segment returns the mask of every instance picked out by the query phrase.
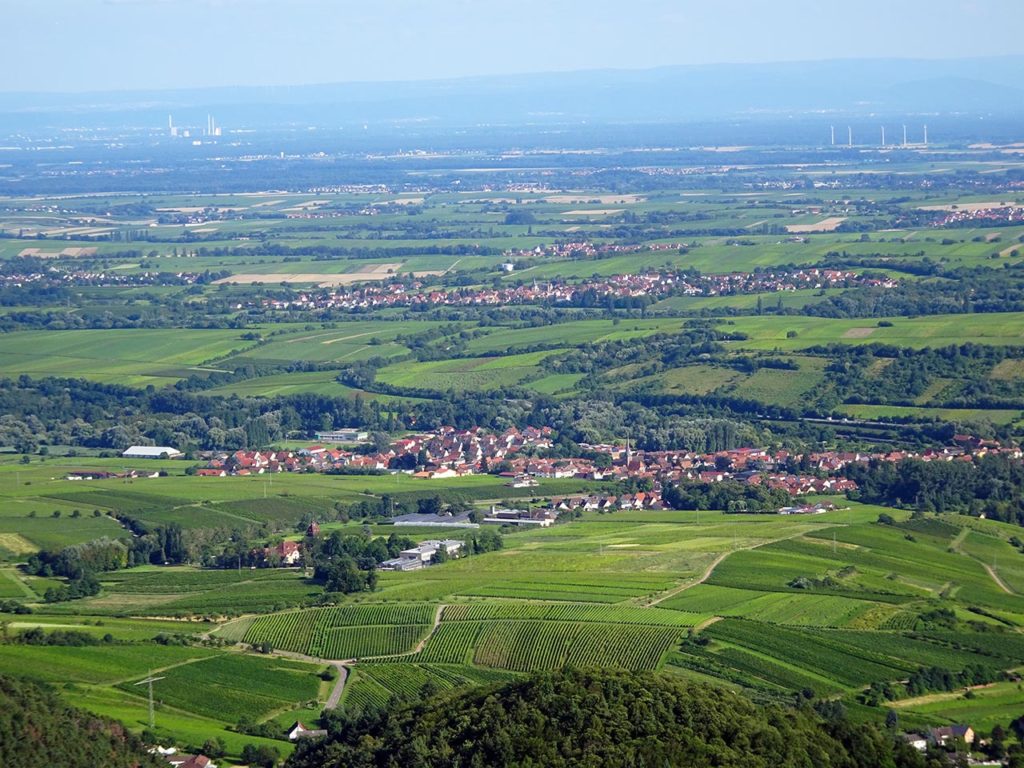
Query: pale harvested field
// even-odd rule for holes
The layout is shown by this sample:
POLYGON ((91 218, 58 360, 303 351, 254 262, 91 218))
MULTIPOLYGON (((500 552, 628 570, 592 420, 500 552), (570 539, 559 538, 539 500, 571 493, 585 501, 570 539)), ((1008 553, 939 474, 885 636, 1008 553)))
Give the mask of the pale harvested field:
POLYGON ((1011 207, 1016 204, 1012 202, 988 201, 986 202, 962 203, 939 205, 922 206, 918 208, 919 210, 932 211, 959 211, 974 212, 986 210, 1011 207))
POLYGON ((877 328, 871 327, 854 327, 856 328, 851 328, 842 334, 842 338, 857 339, 866 338, 872 335, 877 328))
POLYGON ((412 205, 424 203, 425 198, 421 196, 419 197, 409 197, 393 199, 382 201, 378 201, 372 204, 374 205, 412 205))
MULTIPOLYGON (((329 287, 371 281, 382 281, 396 274, 402 268, 402 263, 369 264, 358 272, 340 273, 240 273, 214 282, 218 284, 253 284, 257 283, 276 284, 284 283, 293 284, 315 284, 321 287, 329 287)), ((416 272, 415 276, 431 276, 443 274, 441 271, 416 272)))
POLYGON ((39 548, 30 541, 19 534, 15 533, 0 533, 0 547, 16 555, 30 554, 38 551, 39 548))
POLYGON ((590 195, 580 194, 576 195, 570 194, 549 195, 541 199, 547 202, 558 204, 583 204, 595 201, 605 205, 613 204, 618 205, 632 204, 643 202, 646 198, 637 194, 624 194, 620 195, 608 194, 602 194, 590 195))
POLYGON ((830 217, 814 224, 792 225, 788 225, 786 228, 789 233, 796 233, 830 232, 836 230, 846 219, 846 217, 830 217))
POLYGON ((360 271, 361 273, 378 274, 383 274, 396 273, 402 267, 402 263, 383 263, 379 264, 369 265, 360 271))
POLYGON ((314 200, 302 203, 281 210, 285 212, 304 212, 330 203, 330 200, 314 200))
POLYGON ((601 215, 599 216, 611 215, 623 212, 623 209, 594 209, 592 210, 573 210, 567 211, 562 215, 577 216, 582 216, 601 215))
POLYGON ((313 284, 323 287, 354 284, 359 282, 382 281, 390 276, 386 273, 359 272, 355 273, 328 274, 322 273, 270 274, 240 274, 218 280, 215 284, 234 284, 245 285, 262 283, 269 284, 313 284))

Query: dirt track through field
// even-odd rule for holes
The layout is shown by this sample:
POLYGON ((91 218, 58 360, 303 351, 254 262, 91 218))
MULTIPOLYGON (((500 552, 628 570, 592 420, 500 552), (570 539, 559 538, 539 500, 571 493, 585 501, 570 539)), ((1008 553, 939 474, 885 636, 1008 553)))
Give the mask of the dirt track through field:
POLYGON ((754 545, 736 548, 722 553, 715 558, 707 567, 699 579, 684 584, 670 590, 650 602, 643 604, 647 607, 653 607, 683 592, 708 580, 716 567, 722 563, 729 556, 737 552, 753 550, 763 546, 802 537, 811 531, 802 531, 795 534, 761 542, 754 545))
POLYGON ((982 564, 986 571, 996 584, 1007 594, 1015 594, 1006 584, 991 566, 987 564, 982 564))

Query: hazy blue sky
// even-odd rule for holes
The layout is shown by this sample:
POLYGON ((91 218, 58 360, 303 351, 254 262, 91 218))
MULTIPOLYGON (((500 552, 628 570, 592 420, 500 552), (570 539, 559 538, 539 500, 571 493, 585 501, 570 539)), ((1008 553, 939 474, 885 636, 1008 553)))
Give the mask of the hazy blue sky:
POLYGON ((1024 0, 178 0, 0 0, 0 90, 91 90, 444 78, 472 75, 602 68, 644 68, 664 65, 891 56, 941 58, 1019 53, 1024 0))

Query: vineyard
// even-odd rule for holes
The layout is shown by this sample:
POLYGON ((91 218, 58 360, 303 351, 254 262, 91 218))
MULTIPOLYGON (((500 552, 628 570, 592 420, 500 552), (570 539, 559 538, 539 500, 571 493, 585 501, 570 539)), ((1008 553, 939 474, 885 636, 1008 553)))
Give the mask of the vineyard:
POLYGON ((769 632, 758 622, 728 618, 709 627, 704 632, 713 642, 705 647, 684 646, 681 651, 670 654, 668 663, 730 680, 743 685, 775 691, 811 688, 819 694, 830 694, 856 690, 871 682, 901 680, 922 665, 958 669, 970 664, 1001 668, 1012 666, 1024 651, 1024 638, 1015 634, 1004 634, 994 646, 969 633, 932 633, 917 635, 839 630, 804 630, 775 627, 769 632))
MULTIPOLYGON (((232 654, 223 654, 212 658, 163 671, 159 687, 161 702, 219 720, 234 722, 244 717, 259 719, 278 709, 300 705, 317 698, 319 683, 314 666, 282 660, 232 654), (205 693, 201 697, 195 693, 200 690, 205 693)), ((123 692, 143 696, 144 689, 131 680, 118 686, 123 692)))
POLYGON ((464 687, 505 681, 514 677, 514 673, 456 665, 416 663, 412 664, 379 663, 361 665, 353 671, 345 690, 344 705, 350 712, 371 707, 383 707, 394 699, 413 700, 427 690, 441 691, 464 687))
POLYGON ((276 649, 327 659, 348 659, 369 656, 384 656, 409 652, 428 631, 436 608, 426 604, 378 605, 371 604, 321 608, 270 615, 257 618, 244 634, 244 641, 251 644, 268 643, 276 649))
POLYGON ((701 585, 687 590, 661 604, 663 608, 692 611, 699 609, 722 616, 751 618, 768 623, 802 626, 844 627, 856 622, 881 623, 899 611, 897 607, 860 599, 831 595, 776 592, 765 592, 713 585, 701 585), (872 618, 866 618, 871 612, 872 618))
POLYGON ((415 661, 455 664, 470 663, 480 634, 485 626, 484 622, 451 622, 443 621, 431 636, 420 653, 415 656, 415 661))
POLYGON ((597 622, 623 624, 644 624, 682 627, 693 626, 712 615, 670 611, 657 608, 637 608, 625 606, 606 607, 582 604, 555 603, 551 604, 505 601, 501 602, 479 602, 448 605, 443 614, 444 621, 481 621, 502 619, 525 620, 551 620, 577 622, 597 622))
POLYGON ((452 594, 476 597, 516 598, 528 600, 545 600, 612 604, 671 588, 673 584, 672 580, 635 574, 619 574, 614 580, 605 576, 589 577, 581 573, 545 573, 526 577, 516 574, 514 578, 503 578, 499 580, 479 580, 472 583, 460 584, 452 594))
POLYGON ((485 626, 478 638, 473 661, 477 664, 516 671, 555 669, 566 666, 585 667, 591 666, 618 667, 637 670, 656 668, 664 654, 678 637, 679 629, 645 626, 605 625, 593 623, 496 621, 485 626))

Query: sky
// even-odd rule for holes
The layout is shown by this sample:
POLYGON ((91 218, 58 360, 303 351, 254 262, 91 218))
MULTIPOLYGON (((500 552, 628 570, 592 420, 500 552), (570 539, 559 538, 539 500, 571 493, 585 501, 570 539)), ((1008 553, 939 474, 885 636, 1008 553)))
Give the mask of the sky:
POLYGON ((747 63, 844 58, 949 58, 1019 54, 1023 0, 115 0, 0 0, 0 91, 64 91, 149 90, 211 86, 311 84, 337 82, 435 79, 502 74, 616 68, 638 69, 680 64, 747 63))

